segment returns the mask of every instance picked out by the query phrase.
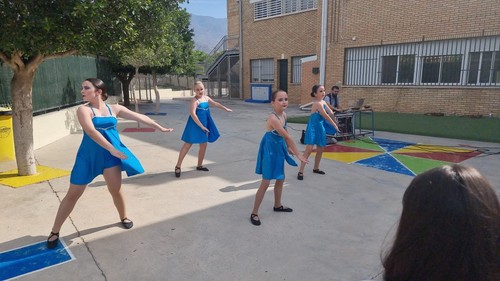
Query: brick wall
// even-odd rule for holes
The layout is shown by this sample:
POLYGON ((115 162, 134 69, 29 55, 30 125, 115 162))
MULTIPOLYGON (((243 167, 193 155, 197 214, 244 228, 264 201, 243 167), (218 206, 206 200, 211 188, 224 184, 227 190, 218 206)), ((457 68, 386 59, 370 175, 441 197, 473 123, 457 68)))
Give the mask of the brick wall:
POLYGON ((302 80, 300 92, 300 97, 299 104, 306 104, 312 101, 312 98, 310 94, 313 86, 319 83, 320 75, 319 73, 313 73, 313 68, 319 68, 320 60, 315 60, 317 61, 313 61, 307 62, 302 64, 302 80))
MULTIPOLYGON (((421 0, 417 1, 385 0, 374 1, 358 0, 329 0, 328 7, 327 49, 325 77, 325 88, 330 89, 332 85, 343 85, 344 53, 345 48, 383 44, 389 44, 469 37, 484 34, 500 34, 500 2, 496 0, 421 0)), ((277 59, 289 59, 289 77, 291 76, 291 56, 318 55, 318 61, 305 63, 302 69, 302 84, 288 84, 290 103, 304 104, 310 102, 310 88, 319 81, 319 74, 312 74, 312 67, 319 67, 321 16, 322 1, 318 0, 318 9, 306 12, 253 21, 253 5, 243 0, 243 76, 242 87, 245 99, 250 97, 250 59, 274 58, 275 64, 275 89, 278 83, 277 59)), ((430 112, 443 112, 449 114, 459 114, 466 110, 470 114, 487 114, 491 112, 500 117, 500 88, 430 87, 351 87, 345 86, 340 89, 344 101, 365 97, 366 103, 372 105, 376 110, 425 113, 430 112)), ((236 0, 228 0, 228 6, 237 5, 236 0)))
POLYGON ((247 1, 243 1, 243 27, 243 67, 244 71, 243 76, 243 86, 244 98, 250 98, 250 59, 259 59, 274 58, 275 64, 275 80, 273 88, 278 88, 278 59, 288 59, 288 90, 289 98, 292 103, 300 103, 301 84, 291 84, 291 70, 292 56, 304 56, 315 55, 319 49, 319 30, 316 26, 321 23, 316 10, 296 14, 292 16, 284 16, 254 21, 253 16, 253 5, 247 1))
MULTIPOLYGON (((227 3, 227 28, 228 36, 239 36, 240 29, 239 24, 239 5, 237 1, 238 0, 228 0, 227 3)), ((233 44, 237 45, 238 44, 238 40, 233 40, 228 42, 228 44, 233 44)), ((235 47, 233 46, 228 46, 228 48, 235 47)))
POLYGON ((500 116, 499 106, 500 102, 500 91, 491 89, 473 88, 450 88, 442 87, 438 88, 432 87, 395 87, 391 88, 371 87, 347 87, 341 87, 340 94, 342 106, 346 106, 349 100, 356 100, 360 98, 365 98, 365 105, 370 105, 375 111, 390 112, 415 113, 444 113, 448 115, 474 115, 478 114, 487 115, 491 113, 496 116, 500 116))
MULTIPOLYGON (((471 36, 478 36, 482 34, 498 34, 500 30, 500 2, 496 0, 469 1, 463 0, 448 0, 434 1, 430 0, 416 1, 382 0, 376 1, 350 0, 352 1, 335 1, 329 8, 329 22, 332 23, 329 30, 326 76, 325 83, 329 89, 332 84, 342 84, 343 80, 344 56, 344 50, 351 47, 393 43, 416 42, 423 40, 447 39, 471 36)), ((350 100, 365 97, 365 104, 370 104, 374 109, 379 111, 423 113, 436 112, 461 115, 468 114, 481 114, 486 115, 490 113, 500 116, 500 88, 431 87, 352 87, 346 86, 341 89, 342 100, 346 103, 350 100)))

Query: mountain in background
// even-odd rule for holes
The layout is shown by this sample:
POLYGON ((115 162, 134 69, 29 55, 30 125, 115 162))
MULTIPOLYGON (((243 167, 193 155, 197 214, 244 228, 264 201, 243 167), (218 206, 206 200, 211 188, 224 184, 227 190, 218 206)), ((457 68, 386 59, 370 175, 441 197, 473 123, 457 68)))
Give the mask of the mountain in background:
POLYGON ((202 51, 208 54, 225 35, 227 35, 227 19, 225 18, 221 19, 208 16, 203 16, 191 14, 190 28, 194 29, 194 37, 195 49, 202 51))

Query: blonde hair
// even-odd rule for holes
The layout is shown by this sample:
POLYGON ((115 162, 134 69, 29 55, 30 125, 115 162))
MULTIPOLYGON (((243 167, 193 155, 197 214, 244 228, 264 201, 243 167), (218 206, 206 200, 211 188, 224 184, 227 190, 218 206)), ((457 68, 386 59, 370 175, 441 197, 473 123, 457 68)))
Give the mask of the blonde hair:
POLYGON ((199 80, 195 82, 193 86, 194 86, 194 88, 198 85, 200 85, 204 87, 204 85, 202 81, 199 80))

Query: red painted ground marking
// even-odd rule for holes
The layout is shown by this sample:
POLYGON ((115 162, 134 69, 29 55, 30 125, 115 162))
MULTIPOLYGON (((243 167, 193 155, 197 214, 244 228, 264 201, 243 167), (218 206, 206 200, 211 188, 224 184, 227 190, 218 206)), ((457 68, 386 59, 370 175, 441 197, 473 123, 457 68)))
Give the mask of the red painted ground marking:
POLYGON ((122 131, 123 132, 155 132, 155 129, 151 128, 127 128, 122 131))
POLYGON ((324 152, 343 152, 341 153, 350 152, 379 152, 380 154, 380 151, 371 150, 367 149, 350 146, 336 145, 329 145, 324 148, 324 152))

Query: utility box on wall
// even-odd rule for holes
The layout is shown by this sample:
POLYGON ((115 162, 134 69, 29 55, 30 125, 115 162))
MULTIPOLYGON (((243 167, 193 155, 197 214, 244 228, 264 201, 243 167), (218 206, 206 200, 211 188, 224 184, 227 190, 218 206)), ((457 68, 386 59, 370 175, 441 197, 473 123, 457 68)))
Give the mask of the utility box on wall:
POLYGON ((250 102, 257 102, 264 103, 271 102, 272 86, 274 85, 270 84, 250 84, 251 99, 248 99, 245 101, 250 102))

